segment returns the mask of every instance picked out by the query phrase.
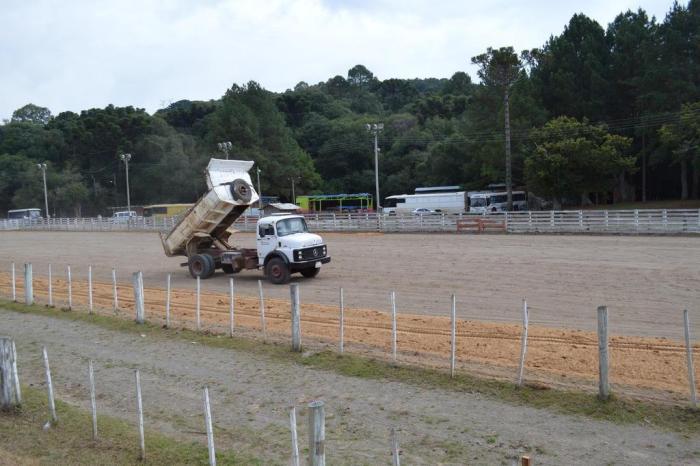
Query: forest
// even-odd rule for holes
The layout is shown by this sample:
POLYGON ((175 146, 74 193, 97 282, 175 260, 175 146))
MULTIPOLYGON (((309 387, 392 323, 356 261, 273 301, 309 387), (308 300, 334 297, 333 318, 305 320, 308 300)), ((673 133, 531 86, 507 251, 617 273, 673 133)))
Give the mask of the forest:
POLYGON ((132 154, 129 170, 132 205, 195 201, 205 190, 203 170, 211 156, 224 157, 217 149, 218 142, 231 141, 231 158, 254 160, 261 171, 262 193, 290 200, 293 179, 298 193, 374 193, 374 138, 365 125, 382 122, 385 128, 378 134, 381 196, 413 192, 416 186, 459 185, 469 190, 483 189, 491 183, 503 183, 511 166, 513 187, 525 190, 557 207, 637 201, 698 199, 700 195, 700 0, 672 4, 664 18, 657 19, 640 10, 620 13, 606 28, 583 14, 574 14, 559 35, 552 35, 539 49, 521 50, 516 45, 486 50, 476 57, 464 57, 464 69, 472 62, 479 70, 476 77, 458 70, 450 77, 403 79, 376 76, 365 65, 354 65, 346 73, 315 84, 300 82, 281 94, 268 91, 257 83, 233 84, 220 98, 207 101, 179 100, 151 114, 140 108, 110 106, 54 115, 38 101, 18 109, 0 127, 0 213, 13 208, 43 207, 43 183, 38 163, 45 163, 51 216, 111 215, 110 207, 126 205, 125 170, 119 154, 132 154), (507 110, 511 152, 507 164, 505 126, 507 110))

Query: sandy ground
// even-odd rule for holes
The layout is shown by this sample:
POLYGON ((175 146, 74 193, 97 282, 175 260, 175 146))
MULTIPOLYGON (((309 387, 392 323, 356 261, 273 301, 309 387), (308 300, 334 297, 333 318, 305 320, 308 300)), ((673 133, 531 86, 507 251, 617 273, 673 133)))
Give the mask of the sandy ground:
MULTIPOLYGON (((611 361, 610 375, 614 391, 631 395, 687 403, 688 385, 685 346, 676 340, 642 337, 612 336, 610 341, 611 361)), ((530 325, 525 379, 586 390, 594 390, 598 368, 597 335, 591 332, 530 325)), ((488 376, 514 379, 521 346, 521 325, 468 321, 459 319, 456 326, 458 368, 488 376)), ((397 349, 402 362, 448 368, 451 345, 449 319, 441 316, 428 316, 403 313, 397 317, 397 349)), ((390 314, 364 309, 344 309, 344 340, 348 350, 388 358, 391 353, 391 325, 390 314)), ((302 304, 302 335, 306 344, 316 346, 327 344, 337 349, 339 332, 339 308, 315 304, 302 304)), ((223 333, 229 332, 230 320, 229 295, 207 291, 200 298, 201 325, 203 329, 223 333)), ((290 333, 290 305, 288 301, 265 298, 265 314, 266 330, 271 338, 288 341, 290 333)), ((173 289, 171 296, 171 326, 195 328, 195 294, 189 289, 173 289)), ((259 299, 237 295, 234 310, 234 324, 237 330, 253 330, 253 335, 259 335, 261 328, 259 299)), ((148 321, 164 322, 166 297, 163 289, 147 288, 144 293, 148 321)), ((93 282, 93 301, 95 312, 113 314, 113 289, 110 283, 93 282)), ((129 284, 118 285, 119 315, 127 319, 133 316, 133 291, 129 284)), ((88 308, 88 286, 83 280, 75 281, 72 288, 73 307, 83 312, 88 308)), ((67 307, 67 283, 61 279, 52 279, 54 304, 59 307, 67 307)), ((47 303, 48 280, 38 276, 33 282, 38 302, 47 303)), ((4 273, 0 275, 0 288, 7 297, 11 277, 4 273)), ((20 276, 17 281, 18 300, 23 300, 23 280, 20 276)), ((694 346, 695 359, 700 361, 700 343, 694 346)), ((700 392, 700 366, 696 366, 696 380, 700 392)))
MULTIPOLYGON (((337 305, 339 288, 344 287, 346 306, 389 311, 389 291, 396 290, 398 311, 430 315, 449 315, 451 293, 457 294, 459 317, 494 322, 520 322, 521 299, 528 299, 531 322, 542 325, 594 331, 596 327, 596 309, 600 304, 609 306, 611 334, 682 338, 682 309, 690 309, 694 335, 700 334, 700 286, 700 237, 563 236, 524 235, 371 234, 324 234, 332 260, 315 279, 293 278, 302 285, 303 303, 337 305)), ((173 287, 195 288, 185 268, 178 267, 184 258, 166 258, 156 233, 5 232, 0 235, 0 267, 8 272, 10 262, 33 262, 36 274, 45 274, 48 263, 54 264, 55 273, 65 275, 65 265, 70 264, 75 278, 85 277, 88 264, 92 264, 96 280, 109 281, 112 267, 116 268, 121 281, 128 281, 132 271, 143 270, 146 286, 163 287, 168 273, 173 273, 173 287)), ((245 271, 235 276, 240 294, 256 295, 261 272, 245 271)), ((226 292, 228 285, 228 276, 219 273, 203 282, 203 290, 226 292)), ((288 287, 268 287, 267 296, 288 299, 288 287)), ((241 233, 239 246, 254 247, 254 235, 241 233)))
POLYGON ((201 389, 204 384, 210 387, 217 448, 236 448, 261 457, 266 464, 288 464, 289 452, 288 408, 293 404, 299 407, 298 428, 301 451, 307 443, 306 403, 317 398, 326 401, 326 448, 328 464, 391 464, 389 428, 398 427, 403 461, 407 464, 511 464, 516 457, 527 452, 539 464, 698 464, 697 437, 664 432, 642 425, 620 425, 497 402, 475 394, 432 390, 400 383, 351 378, 294 365, 284 364, 253 353, 212 348, 164 338, 111 331, 83 323, 0 310, 3 333, 11 335, 17 344, 21 381, 42 387, 44 379, 39 346, 47 344, 57 397, 88 409, 87 359, 95 360, 98 410, 135 422, 133 369, 141 369, 146 427, 177 436, 205 441, 201 389))

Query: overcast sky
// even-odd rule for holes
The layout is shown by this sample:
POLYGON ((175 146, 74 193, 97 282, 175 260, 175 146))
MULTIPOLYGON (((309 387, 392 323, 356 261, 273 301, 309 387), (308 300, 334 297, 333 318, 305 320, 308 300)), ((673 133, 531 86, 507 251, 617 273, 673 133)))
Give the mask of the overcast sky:
POLYGON ((461 69, 476 78, 469 59, 489 47, 512 45, 517 51, 541 46, 552 34, 559 35, 573 13, 582 12, 606 26, 619 12, 640 7, 662 20, 671 5, 671 0, 591 0, 576 2, 536 0, 427 1, 409 0, 257 0, 78 0, 62 1, 2 0, 0 7, 0 120, 10 118, 12 111, 29 102, 50 108, 54 115, 66 110, 76 111, 111 104, 146 108, 150 112, 179 99, 204 100, 219 98, 231 84, 256 80, 269 90, 284 91, 302 80, 313 84, 339 74, 344 76, 352 66, 361 62, 380 78, 448 77, 461 69))

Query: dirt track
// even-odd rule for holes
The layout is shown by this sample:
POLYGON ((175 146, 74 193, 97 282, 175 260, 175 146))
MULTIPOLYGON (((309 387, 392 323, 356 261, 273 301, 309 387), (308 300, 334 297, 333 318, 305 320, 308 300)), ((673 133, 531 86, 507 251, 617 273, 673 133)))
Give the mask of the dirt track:
MULTIPOLYGON (((531 236, 507 235, 484 236, 439 234, 325 234, 332 260, 315 280, 296 279, 302 286, 303 303, 337 305, 339 287, 344 287, 347 307, 389 310, 389 291, 396 290, 398 312, 448 316, 451 293, 457 294, 459 317, 484 321, 516 323, 520 321, 520 302, 525 297, 529 302, 531 322, 541 325, 594 331, 596 323, 596 306, 604 304, 610 308, 611 333, 682 339, 682 308, 690 309, 694 335, 700 334, 700 286, 700 237, 531 236)), ((128 282, 131 272, 142 269, 147 287, 164 287, 166 274, 173 273, 173 287, 194 289, 194 285, 185 268, 178 267, 184 258, 165 258, 156 233, 1 232, 0 237, 0 268, 9 272, 9 262, 33 262, 36 274, 45 274, 47 263, 53 263, 56 276, 65 276, 65 264, 71 264, 75 278, 84 278, 88 264, 92 264, 96 280, 109 282, 111 267, 116 267, 121 281, 128 282)), ((239 293, 255 296, 261 272, 245 271, 235 276, 239 293)), ((203 290, 225 292, 229 286, 225 274, 218 273, 203 283, 203 290)), ((288 287, 268 287, 266 294, 271 297, 288 299, 288 287)), ((240 245, 252 247, 255 239, 252 234, 240 234, 240 245)))

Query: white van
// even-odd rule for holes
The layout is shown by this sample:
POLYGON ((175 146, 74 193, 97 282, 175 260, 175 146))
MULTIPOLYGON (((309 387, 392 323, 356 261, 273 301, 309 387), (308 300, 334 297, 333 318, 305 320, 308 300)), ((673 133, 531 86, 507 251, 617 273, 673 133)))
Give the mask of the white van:
MULTIPOLYGON (((507 192, 493 192, 489 193, 475 193, 469 195, 469 211, 476 213, 489 213, 504 212, 508 210, 507 196, 507 192)), ((512 191, 513 207, 513 211, 520 211, 527 210, 528 206, 527 201, 527 194, 523 191, 512 191)))
POLYGON ((112 223, 127 223, 131 217, 132 221, 137 218, 137 213, 134 211, 119 211, 114 213, 111 219, 112 223))

